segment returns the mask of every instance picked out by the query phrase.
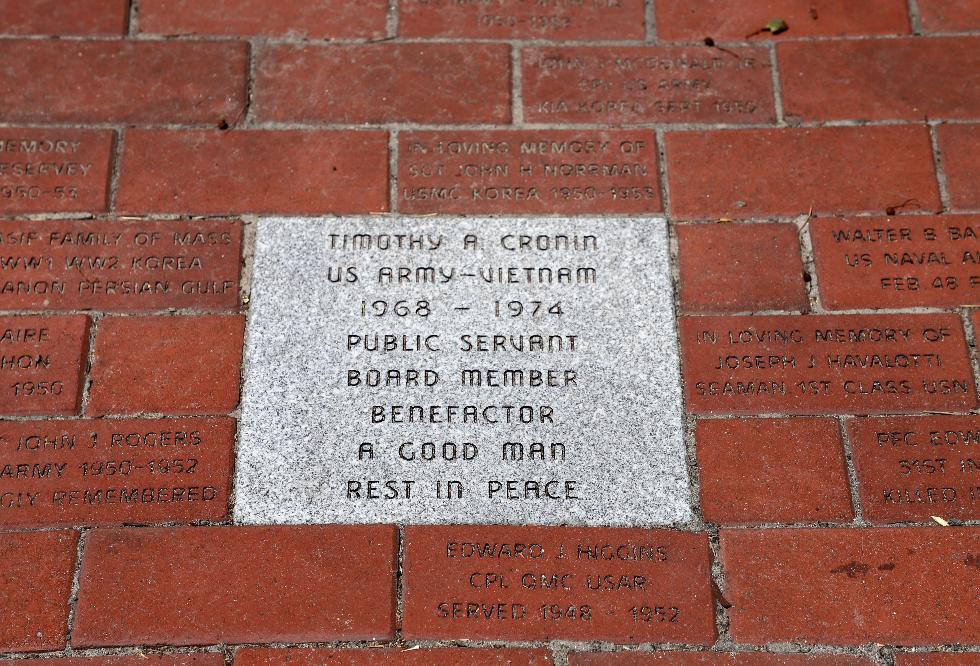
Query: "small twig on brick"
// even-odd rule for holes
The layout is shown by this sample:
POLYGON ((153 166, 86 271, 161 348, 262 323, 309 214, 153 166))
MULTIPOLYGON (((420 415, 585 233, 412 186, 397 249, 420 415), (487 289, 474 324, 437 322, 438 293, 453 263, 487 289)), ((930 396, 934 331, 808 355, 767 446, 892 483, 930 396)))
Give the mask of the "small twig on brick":
POLYGON ((805 232, 808 227, 809 223, 813 216, 813 212, 812 205, 806 214, 801 216, 797 218, 796 223, 798 228, 798 232, 801 236, 805 232))
POLYGON ((886 215, 891 216, 895 215, 897 211, 907 206, 914 204, 917 208, 921 207, 917 199, 910 198, 897 205, 886 206, 885 211, 886 215))

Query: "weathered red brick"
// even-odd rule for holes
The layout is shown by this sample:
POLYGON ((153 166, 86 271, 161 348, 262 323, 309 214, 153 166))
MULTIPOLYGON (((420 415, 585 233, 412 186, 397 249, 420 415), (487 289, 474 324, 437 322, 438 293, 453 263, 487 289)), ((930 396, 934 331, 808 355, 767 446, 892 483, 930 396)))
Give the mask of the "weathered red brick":
POLYGON ((921 209, 938 210, 939 198, 928 131, 925 127, 907 126, 792 128, 667 133, 665 141, 671 210, 678 218, 709 218, 719 216, 747 218, 765 214, 797 215, 809 212, 845 213, 854 211, 881 210, 913 199, 921 209))
POLYGON ((0 120, 7 122, 46 122, 219 123, 222 119, 232 124, 244 111, 248 65, 248 45, 236 42, 145 41, 79 41, 5 40, 0 43, 0 60, 6 64, 0 73, 0 120))
POLYGON ((661 530, 503 526, 408 527, 405 546, 403 635, 409 639, 576 640, 601 640, 626 643, 655 642, 712 643, 716 638, 710 582, 710 557, 706 534, 661 530))
POLYGON ((110 131, 92 131, 68 129, 2 128, 0 132, 0 213, 10 214, 83 211, 98 213, 106 210, 114 134, 110 131))
MULTIPOLYGON (((72 531, 19 533, 0 532, 0 611, 5 619, 0 624, 0 649, 7 651, 33 651, 62 649, 66 644, 70 596, 76 555, 77 533, 72 531)), ((5 507, 11 502, 21 501, 19 497, 7 497, 5 492, 0 502, 5 507)))
POLYGON ((25 221, 0 221, 0 309, 88 309, 129 311, 171 308, 237 309, 239 301, 239 279, 241 264, 242 225, 239 221, 195 220, 186 222, 67 220, 25 221))
POLYGON ((778 654, 754 652, 670 652, 658 651, 649 653, 640 653, 634 652, 613 654, 609 653, 573 653, 569 655, 569 666, 650 666, 654 665, 673 666, 871 666, 872 662, 868 659, 846 655, 820 654, 778 654))
POLYGON ((548 650, 514 649, 441 648, 339 649, 276 649, 246 648, 238 651, 235 656, 235 666, 481 666, 495 664, 501 666, 550 666, 553 662, 548 650))
POLYGON ((980 6, 973 0, 917 0, 922 26, 927 31, 959 31, 980 30, 980 6))
POLYGON ((361 213, 386 211, 388 207, 388 154, 386 133, 375 131, 351 132, 325 131, 194 131, 130 130, 126 132, 117 210, 128 213, 171 212, 182 214, 272 213, 361 213))
POLYGON ((640 213, 662 211, 660 191, 658 184, 657 151, 654 133, 637 130, 490 130, 480 131, 401 132, 399 139, 399 208, 401 212, 422 213, 436 212, 445 213, 640 213))
POLYGON ((277 0, 273 9, 265 0, 215 0, 203 3, 198 0, 141 0, 139 10, 139 32, 163 34, 191 34, 267 36, 283 36, 318 39, 376 39, 386 36, 387 0, 331 0, 327 2, 310 2, 306 0, 277 0))
POLYGON ((610 40, 642 40, 645 35, 644 0, 627 0, 569 3, 532 3, 521 0, 497 0, 492 3, 459 3, 446 0, 399 0, 399 32, 405 37, 457 37, 499 39, 544 39, 577 40, 599 39, 610 40))
POLYGON ((802 263, 797 228, 788 224, 712 224, 708 225, 678 225, 676 229, 679 245, 680 283, 680 304, 683 309, 694 312, 714 312, 783 309, 803 310, 808 308, 809 302, 804 284, 802 263))
POLYGON ((100 320, 95 346, 95 358, 91 372, 90 398, 87 410, 89 415, 152 413, 185 414, 215 414, 231 412, 239 401, 240 365, 244 335, 244 319, 240 316, 158 316, 154 317, 107 317, 100 320))
POLYGON ((875 308, 980 304, 980 253, 975 250, 980 233, 980 216, 904 216, 892 218, 820 218, 811 220, 809 225, 817 267, 819 290, 824 307, 834 309, 875 308))
POLYGON ((792 419, 737 419, 699 420, 696 426, 696 441, 703 513, 707 521, 723 524, 784 523, 815 521, 846 521, 853 518, 853 514, 839 426, 836 420, 819 418, 796 418, 792 419))
POLYGON ((510 121, 510 55, 508 46, 497 44, 410 43, 406 44, 379 43, 354 45, 286 45, 266 46, 259 52, 255 86, 254 107, 256 117, 264 121, 286 121, 354 123, 415 122, 426 123, 506 123, 510 121))
POLYGON ((124 420, 64 420, 0 422, 0 469, 5 480, 5 491, 22 500, 0 514, 0 525, 23 527, 57 525, 129 524, 170 521, 187 522, 227 518, 236 422, 230 419, 124 420))
POLYGON ((611 123, 763 123, 775 120, 770 59, 766 49, 755 47, 725 49, 725 53, 704 46, 684 47, 562 47, 525 48, 522 52, 522 85, 525 119, 532 122, 611 123))
POLYGON ((723 317, 681 317, 680 329, 687 409, 696 414, 751 414, 780 412, 798 414, 849 413, 859 414, 937 410, 942 411, 970 410, 978 403, 961 320, 954 314, 936 313, 932 314, 723 317))
POLYGON ((853 459, 858 474, 861 499, 866 519, 876 523, 911 521, 929 521, 932 516, 963 519, 980 519, 980 416, 930 416, 926 417, 896 417, 852 419, 848 423, 853 459))
POLYGON ((980 608, 975 604, 980 528, 925 528, 721 530, 721 547, 727 582, 725 596, 732 605, 729 611, 731 636, 736 643, 762 643, 782 641, 800 641, 839 645, 878 643, 902 645, 948 644, 975 640, 980 608))
POLYGON ((909 37, 898 39, 845 40, 827 40, 778 44, 777 51, 785 114, 808 120, 862 119, 867 120, 962 118, 977 118, 980 105, 980 37, 909 37))
POLYGON ((957 125, 941 125, 936 129, 943 168, 946 177, 950 203, 953 208, 980 209, 980 124, 959 124, 957 125))
POLYGON ((974 652, 966 653, 962 652, 950 653, 896 653, 895 658, 896 666, 980 666, 980 653, 974 652))
POLYGON ((180 654, 155 654, 142 652, 134 655, 106 656, 32 659, 0 660, 0 665, 5 666, 156 666, 220 666, 224 664, 223 654, 219 652, 180 654))
POLYGON ((128 21, 129 0, 75 0, 68 2, 61 0, 0 0, 0 33, 22 35, 121 35, 125 33, 128 21))
POLYGON ((852 0, 740 0, 737 4, 726 0, 655 0, 657 37, 664 40, 699 40, 710 37, 716 40, 742 41, 746 39, 791 39, 800 37, 890 34, 910 32, 905 0, 875 0, 872 6, 858 8, 852 0), (777 18, 784 19, 789 29, 776 35, 761 30, 767 23, 777 18))
POLYGON ((255 642, 292 642, 385 639, 394 636, 394 605, 397 532, 393 526, 211 527, 95 530, 89 534, 84 554, 73 638, 75 646, 154 644, 182 645, 255 642))
POLYGON ((0 375, 3 383, 0 392, 0 415, 71 415, 79 412, 83 376, 88 347, 89 318, 78 315, 48 317, 32 316, 16 316, 0 317, 0 375))

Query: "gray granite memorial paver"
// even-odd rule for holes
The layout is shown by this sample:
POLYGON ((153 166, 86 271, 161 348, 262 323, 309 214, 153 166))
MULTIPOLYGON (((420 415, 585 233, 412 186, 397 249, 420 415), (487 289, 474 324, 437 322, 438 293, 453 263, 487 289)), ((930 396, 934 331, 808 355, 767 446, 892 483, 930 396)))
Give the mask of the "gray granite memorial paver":
POLYGON ((245 379, 237 461, 235 519, 247 523, 478 523, 603 525, 620 526, 673 523, 691 518, 683 436, 679 368, 666 224, 662 218, 378 218, 262 219, 258 221, 245 357, 245 379))

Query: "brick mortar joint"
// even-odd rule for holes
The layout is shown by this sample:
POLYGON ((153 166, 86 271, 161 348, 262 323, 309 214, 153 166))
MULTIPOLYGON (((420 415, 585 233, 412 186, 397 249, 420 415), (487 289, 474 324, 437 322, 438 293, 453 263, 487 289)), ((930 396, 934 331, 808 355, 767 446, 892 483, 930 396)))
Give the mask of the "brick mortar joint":
POLYGON ((343 649, 368 650, 375 648, 407 649, 412 648, 516 649, 543 649, 551 651, 553 656, 581 653, 637 654, 656 653, 752 654, 853 656, 866 658, 883 666, 891 666, 896 655, 937 653, 946 654, 980 654, 980 644, 941 644, 918 646, 896 646, 873 643, 857 645, 839 645, 823 643, 781 642, 758 644, 717 642, 711 645, 660 642, 625 644, 597 640, 575 641, 559 640, 510 641, 504 640, 454 639, 450 640, 393 640, 282 642, 277 641, 230 643, 212 643, 194 646, 141 645, 54 650, 37 652, 0 652, 0 660, 20 660, 128 656, 218 654, 234 657, 238 651, 256 648, 283 649, 343 649))
POLYGON ((942 212, 948 212, 953 208, 951 202, 948 184, 948 180, 942 156, 942 148, 939 140, 938 131, 939 123, 929 121, 928 126, 930 144, 933 160, 933 164, 940 200, 942 208, 942 212))
POLYGON ((85 550, 85 546, 87 541, 88 529, 82 528, 79 532, 76 547, 74 567, 73 566, 70 594, 68 602, 68 614, 66 622, 66 649, 69 653, 73 651, 72 642, 75 622, 77 615, 77 609, 81 583, 82 569, 85 550))
POLYGON ((127 15, 127 21, 125 37, 133 38, 139 36, 139 20, 140 0, 129 0, 129 5, 127 15))
POLYGON ((837 417, 839 435, 843 451, 844 461, 849 494, 853 513, 853 525, 867 527, 868 525, 864 518, 860 489, 860 480, 854 460, 852 444, 848 427, 848 420, 843 417, 837 417))
MULTIPOLYGON (((129 32, 120 35, 44 34, 0 33, 0 41, 126 42, 149 43, 234 43, 256 38, 267 40, 270 44, 317 48, 336 46, 367 46, 380 43, 391 44, 516 44, 547 47, 610 47, 705 48, 703 38, 667 40, 658 38, 608 39, 583 38, 579 39, 554 39, 512 36, 491 37, 449 36, 434 37, 406 35, 352 38, 346 37, 297 37, 280 34, 171 34, 140 32, 131 20, 129 32)), ((898 33, 829 35, 812 34, 804 35, 785 34, 778 38, 762 37, 751 39, 714 38, 715 45, 727 48, 765 47, 771 44, 786 44, 840 42, 883 42, 901 40, 925 40, 949 38, 967 38, 980 36, 980 29, 956 29, 898 33)), ((138 4, 135 0, 129 17, 139 18, 138 4)))
MULTIPOLYGON (((579 130, 588 131, 629 131, 656 130, 671 134, 686 132, 708 133, 719 132, 748 132, 760 130, 784 130, 848 128, 915 127, 935 127, 949 125, 980 125, 980 111, 976 117, 933 119, 904 118, 873 120, 848 119, 794 121, 792 125, 775 122, 751 122, 729 123, 688 121, 684 122, 640 121, 620 123, 596 122, 542 122, 430 123, 413 121, 356 122, 311 121, 269 121, 253 120, 241 126, 222 130, 213 123, 122 122, 116 121, 92 122, 50 121, 0 121, 0 129, 56 130, 60 129, 83 131, 113 130, 123 133, 128 131, 189 132, 195 131, 232 132, 266 131, 349 132, 353 133, 377 131, 452 132, 536 130, 547 131, 579 130)), ((261 50, 263 42, 256 39, 257 50, 261 50)))

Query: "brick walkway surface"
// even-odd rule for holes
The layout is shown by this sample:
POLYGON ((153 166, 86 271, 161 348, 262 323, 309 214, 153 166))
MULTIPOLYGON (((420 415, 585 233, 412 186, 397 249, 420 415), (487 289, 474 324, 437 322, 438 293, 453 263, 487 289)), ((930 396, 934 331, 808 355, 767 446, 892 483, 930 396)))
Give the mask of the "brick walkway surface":
POLYGON ((0 660, 46 660, 52 666, 316 666, 330 664, 647 666, 657 664, 980 666, 980 412, 978 406, 980 299, 980 0, 0 0, 0 626, 0 660), (468 526, 235 526, 230 511, 254 223, 262 214, 402 214, 665 215, 670 224, 694 520, 648 529, 468 526), (568 575, 588 580, 591 598, 571 597, 540 553, 569 552, 568 575), (490 561, 473 553, 485 543, 509 544, 490 561))

